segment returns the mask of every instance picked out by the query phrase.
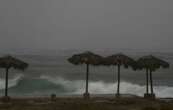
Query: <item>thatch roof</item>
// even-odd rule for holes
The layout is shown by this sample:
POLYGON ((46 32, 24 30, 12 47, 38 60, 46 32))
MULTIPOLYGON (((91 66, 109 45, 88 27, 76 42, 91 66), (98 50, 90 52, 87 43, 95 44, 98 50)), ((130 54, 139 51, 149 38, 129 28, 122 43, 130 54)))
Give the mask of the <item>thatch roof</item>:
POLYGON ((5 57, 1 57, 0 60, 0 68, 12 68, 20 70, 23 70, 27 68, 28 66, 28 64, 18 59, 11 56, 3 56, 5 57))
POLYGON ((85 53, 76 54, 72 56, 72 57, 68 59, 69 62, 75 65, 86 64, 96 65, 100 65, 103 59, 102 57, 98 55, 91 52, 83 52, 85 53))
POLYGON ((162 68, 160 67, 165 68, 169 68, 169 66, 170 66, 168 62, 162 60, 151 55, 147 56, 145 56, 140 58, 139 60, 138 58, 137 64, 138 62, 139 69, 144 69, 145 68, 146 69, 147 68, 153 71, 155 71, 157 69, 162 68))
POLYGON ((114 65, 122 65, 126 68, 128 68, 128 66, 133 67, 134 70, 136 65, 135 59, 134 61, 132 58, 131 58, 123 54, 119 53, 119 54, 112 55, 105 58, 104 61, 104 65, 109 65, 107 66, 114 65))

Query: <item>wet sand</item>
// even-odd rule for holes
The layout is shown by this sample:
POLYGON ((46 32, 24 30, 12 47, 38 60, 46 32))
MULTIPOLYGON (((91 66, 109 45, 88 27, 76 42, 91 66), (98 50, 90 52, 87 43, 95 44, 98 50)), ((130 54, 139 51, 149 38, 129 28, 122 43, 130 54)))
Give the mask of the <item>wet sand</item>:
POLYGON ((154 100, 141 98, 137 97, 123 98, 109 98, 97 97, 93 97, 89 99, 87 99, 76 97, 58 97, 53 100, 50 99, 52 98, 40 98, 36 97, 38 98, 11 98, 9 102, 4 102, 3 99, 0 99, 0 110, 173 110, 173 99, 156 99, 154 100))

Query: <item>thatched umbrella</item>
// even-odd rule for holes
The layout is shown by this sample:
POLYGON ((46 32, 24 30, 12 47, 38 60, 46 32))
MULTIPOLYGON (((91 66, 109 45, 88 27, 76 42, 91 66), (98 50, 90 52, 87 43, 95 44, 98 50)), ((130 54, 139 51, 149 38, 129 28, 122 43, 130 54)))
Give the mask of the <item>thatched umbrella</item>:
POLYGON ((68 59, 69 62, 75 65, 79 65, 84 64, 86 65, 86 92, 84 93, 84 97, 89 97, 88 86, 89 72, 89 65, 100 65, 102 60, 102 57, 91 52, 83 52, 85 53, 77 54, 73 55, 72 57, 68 59))
POLYGON ((146 94, 143 96, 148 97, 152 96, 150 97, 155 97, 154 90, 153 92, 153 87, 152 72, 153 72, 162 67, 163 68, 169 68, 169 63, 166 62, 162 60, 151 55, 142 57, 137 61, 139 69, 145 69, 146 71, 146 94), (149 80, 148 81, 149 77, 150 75, 150 82, 151 90, 151 94, 149 94, 148 84, 149 80))
POLYGON ((133 68, 134 69, 135 69, 136 61, 131 58, 127 56, 120 53, 121 54, 117 54, 110 56, 106 57, 104 63, 104 64, 110 66, 108 65, 113 65, 118 67, 118 81, 117 88, 117 92, 116 96, 118 96, 119 98, 120 92, 120 72, 121 66, 125 66, 123 67, 128 68, 129 66, 133 68))
POLYGON ((5 68, 6 70, 6 76, 5 91, 5 96, 8 97, 8 77, 9 69, 12 68, 19 70, 23 70, 24 71, 28 66, 28 64, 22 61, 11 56, 6 56, 1 58, 0 59, 0 68, 5 68))

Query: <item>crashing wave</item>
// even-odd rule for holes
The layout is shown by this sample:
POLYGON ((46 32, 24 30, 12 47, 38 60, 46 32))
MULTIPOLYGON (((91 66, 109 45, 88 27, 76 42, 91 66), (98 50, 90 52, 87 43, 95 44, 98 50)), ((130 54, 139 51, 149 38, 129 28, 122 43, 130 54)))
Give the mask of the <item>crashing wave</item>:
MULTIPOLYGON (((60 77, 59 77, 41 76, 40 78, 46 79, 53 83, 63 85, 66 89, 67 91, 71 92, 72 89, 74 89, 76 90, 71 93, 68 94, 80 94, 84 92, 85 86, 85 81, 80 80, 74 81, 72 81, 66 80, 60 77)), ((89 89, 90 93, 95 94, 115 94, 116 92, 117 83, 106 83, 102 81, 91 81, 93 82, 89 82, 89 89)), ((140 96, 143 96, 146 90, 146 86, 144 85, 140 85, 127 82, 121 82, 121 87, 120 89, 121 93, 126 94, 132 94, 140 96)), ((153 88, 158 98, 159 97, 173 97, 173 87, 163 86, 157 86, 153 88)))
MULTIPOLYGON (((20 80, 21 79, 25 76, 22 74, 18 74, 16 75, 11 79, 9 79, 9 83, 8 86, 9 88, 17 85, 17 84, 20 80)), ((0 90, 5 89, 5 79, 0 78, 0 90)))
MULTIPOLYGON (((25 78, 24 75, 20 74, 19 74, 15 76, 14 77, 13 79, 9 79, 9 90, 10 94, 24 96, 31 94, 32 96, 36 96, 41 95, 39 96, 46 95, 50 95, 51 93, 55 93, 58 95, 74 95, 83 94, 85 90, 85 81, 83 80, 67 80, 63 78, 59 77, 55 77, 47 76, 43 75, 38 78, 25 78)), ((89 84, 89 90, 91 94, 115 94, 116 92, 117 83, 108 83, 101 81, 90 81, 89 84)), ((132 94, 140 96, 143 96, 146 90, 146 86, 144 85, 135 84, 128 82, 121 82, 120 92, 123 94, 132 94)), ((154 88, 155 94, 156 92, 157 97, 173 97, 173 87, 165 86, 155 86, 154 88)), ((5 87, 5 81, 4 79, 0 79, 0 90, 1 94, 3 93, 2 91, 5 87)))

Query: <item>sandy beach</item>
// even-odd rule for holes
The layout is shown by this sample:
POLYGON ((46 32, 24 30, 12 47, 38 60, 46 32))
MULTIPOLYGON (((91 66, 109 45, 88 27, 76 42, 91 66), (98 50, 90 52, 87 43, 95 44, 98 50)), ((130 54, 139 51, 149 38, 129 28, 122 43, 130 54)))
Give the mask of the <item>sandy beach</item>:
POLYGON ((128 97, 118 98, 113 98, 93 97, 89 99, 84 99, 80 97, 58 97, 53 100, 53 101, 49 98, 42 97, 38 98, 39 97, 35 98, 11 98, 11 99, 8 103, 3 101, 1 98, 0 103, 0 110, 173 110, 173 99, 156 99, 154 100, 141 98, 139 97, 134 97, 126 98, 128 97))

